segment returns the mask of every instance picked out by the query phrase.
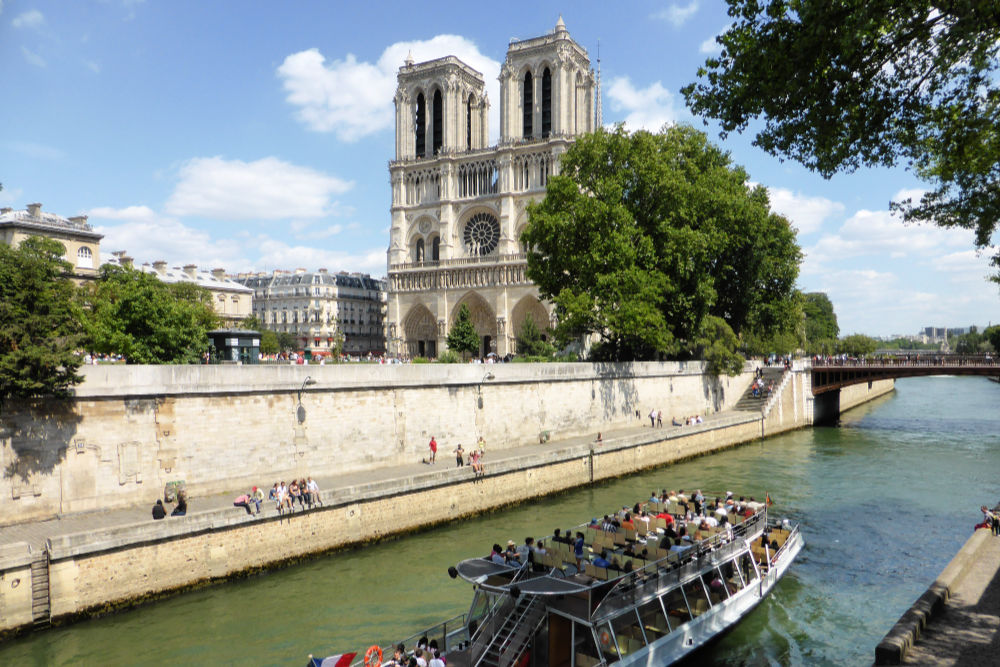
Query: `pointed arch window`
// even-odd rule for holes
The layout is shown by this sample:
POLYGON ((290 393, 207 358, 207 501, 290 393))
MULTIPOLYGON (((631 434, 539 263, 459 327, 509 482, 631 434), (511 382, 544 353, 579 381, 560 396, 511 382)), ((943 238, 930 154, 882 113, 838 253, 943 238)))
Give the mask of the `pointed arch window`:
POLYGON ((467 104, 466 133, 467 147, 468 151, 472 149, 472 111, 474 104, 474 97, 470 94, 467 104))
POLYGON ((416 152, 416 157, 426 157, 426 103, 423 93, 419 93, 417 97, 416 107, 415 128, 416 152))
POLYGON ((530 138, 533 134, 532 122, 533 118, 533 78, 530 71, 525 73, 523 81, 523 138, 530 138))
POLYGON ((431 261, 440 261, 440 239, 437 235, 432 239, 431 256, 431 261))
POLYGON ((443 143, 443 108, 441 90, 435 90, 433 101, 433 139, 433 155, 437 155, 441 150, 443 143))
POLYGON ((420 263, 424 261, 425 246, 423 239, 417 239, 414 250, 414 262, 420 263))
POLYGON ((542 136, 547 137, 551 134, 552 98, 552 89, 551 74, 550 69, 546 67, 543 73, 542 80, 542 88, 541 92, 542 98, 542 136))

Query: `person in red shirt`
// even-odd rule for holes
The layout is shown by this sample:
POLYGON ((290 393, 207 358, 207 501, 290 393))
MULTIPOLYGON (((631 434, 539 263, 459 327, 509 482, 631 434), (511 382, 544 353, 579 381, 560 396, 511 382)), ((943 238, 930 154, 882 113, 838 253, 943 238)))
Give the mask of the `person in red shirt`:
POLYGON ((435 462, 437 450, 437 444, 435 439, 433 435, 429 443, 430 454, 429 461, 430 464, 434 464, 435 462))

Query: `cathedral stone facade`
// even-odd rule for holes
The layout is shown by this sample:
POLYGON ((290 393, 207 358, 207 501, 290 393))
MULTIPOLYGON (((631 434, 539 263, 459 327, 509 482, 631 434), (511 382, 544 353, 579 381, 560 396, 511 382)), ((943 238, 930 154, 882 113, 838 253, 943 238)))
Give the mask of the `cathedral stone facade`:
POLYGON ((445 338, 462 304, 467 304, 480 339, 480 356, 496 353, 501 356, 515 351, 515 337, 529 314, 543 331, 554 320, 552 305, 539 299, 537 288, 526 278, 526 256, 518 240, 527 221, 526 204, 543 198, 548 178, 559 171, 559 158, 577 135, 594 129, 595 82, 587 52, 572 40, 561 18, 551 34, 510 43, 500 75, 500 137, 498 145, 489 146, 488 103, 482 74, 453 56, 415 64, 410 57, 399 71, 396 98, 396 156, 389 166, 392 189, 392 217, 388 264, 387 342, 390 354, 435 357, 446 348, 445 338))

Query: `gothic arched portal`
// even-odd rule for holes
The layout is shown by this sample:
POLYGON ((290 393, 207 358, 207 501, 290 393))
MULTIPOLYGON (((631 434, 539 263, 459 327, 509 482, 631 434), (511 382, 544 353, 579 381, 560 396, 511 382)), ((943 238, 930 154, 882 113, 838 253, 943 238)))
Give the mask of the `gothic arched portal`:
POLYGON ((419 356, 433 358, 437 356, 437 326, 434 316, 427 307, 422 304, 417 304, 412 307, 404 318, 403 327, 404 347, 411 358, 419 356))
POLYGON ((452 311, 450 321, 453 324, 462 305, 466 305, 470 312, 470 318, 480 340, 479 356, 483 357, 492 352, 497 352, 497 325, 495 312, 483 296, 475 292, 469 292, 456 304, 452 311))

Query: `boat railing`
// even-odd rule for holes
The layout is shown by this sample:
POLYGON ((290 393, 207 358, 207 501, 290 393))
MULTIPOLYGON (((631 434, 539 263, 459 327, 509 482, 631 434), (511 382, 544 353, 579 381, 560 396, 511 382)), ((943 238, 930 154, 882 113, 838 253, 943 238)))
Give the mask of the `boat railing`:
POLYGON ((515 664, 527 647, 531 638, 544 618, 546 610, 545 605, 536 597, 532 597, 527 605, 516 620, 510 633, 506 636, 497 636, 501 646, 498 664, 502 666, 515 664))
MULTIPOLYGON (((443 653, 456 649, 468 639, 467 619, 466 614, 462 613, 413 635, 398 641, 408 647, 415 647, 418 641, 424 637, 429 640, 436 640, 443 653)), ((397 644, 390 644, 386 645, 380 644, 384 655, 391 657, 397 644)), ((352 667, 364 667, 364 659, 352 662, 352 667)))
POLYGON ((471 664, 475 665, 481 659, 507 619, 517 606, 517 599, 510 596, 498 596, 489 611, 470 637, 470 648, 471 664))

